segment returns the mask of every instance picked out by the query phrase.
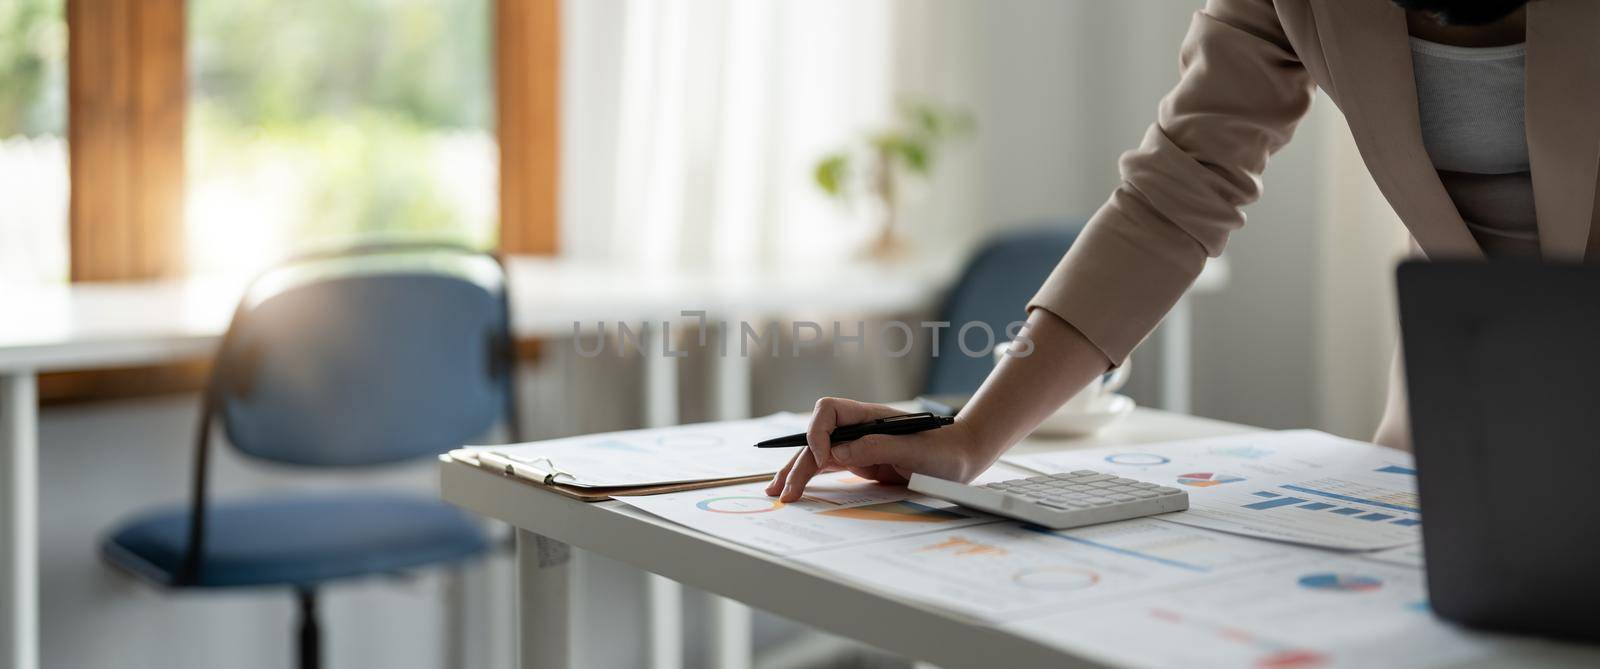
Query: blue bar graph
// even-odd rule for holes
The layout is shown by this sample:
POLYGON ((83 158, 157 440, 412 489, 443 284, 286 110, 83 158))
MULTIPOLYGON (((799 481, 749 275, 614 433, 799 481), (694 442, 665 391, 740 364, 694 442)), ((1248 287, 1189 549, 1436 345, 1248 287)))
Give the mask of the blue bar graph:
POLYGON ((1275 499, 1244 505, 1244 508, 1255 510, 1264 510, 1284 506, 1299 504, 1306 502, 1308 500, 1292 497, 1280 497, 1275 499))
POLYGON ((1390 473, 1416 476, 1416 472, 1415 469, 1393 465, 1390 465, 1374 470, 1375 472, 1384 473, 1390 473))
POLYGON ((1421 521, 1414 519, 1399 519, 1394 521, 1393 520, 1393 524, 1409 527, 1418 525, 1421 521))
POLYGON ((1279 497, 1280 495, 1277 493, 1265 491, 1258 491, 1253 493, 1256 496, 1267 498, 1279 497))
POLYGON ((1332 513, 1349 516, 1358 515, 1365 512, 1364 510, 1353 508, 1345 507, 1332 510, 1332 513))
POLYGON ((1333 508, 1336 505, 1318 502, 1314 502, 1302 505, 1298 508, 1309 510, 1321 510, 1333 508))
POLYGON ((1292 484, 1287 484, 1280 487, 1293 491, 1344 501, 1408 512, 1415 512, 1419 510, 1413 507, 1384 501, 1368 499, 1321 490, 1314 489, 1292 484))
POLYGON ((1395 516, 1379 513, 1371 513, 1355 517, 1358 519, 1368 521, 1380 521, 1392 519, 1395 516))

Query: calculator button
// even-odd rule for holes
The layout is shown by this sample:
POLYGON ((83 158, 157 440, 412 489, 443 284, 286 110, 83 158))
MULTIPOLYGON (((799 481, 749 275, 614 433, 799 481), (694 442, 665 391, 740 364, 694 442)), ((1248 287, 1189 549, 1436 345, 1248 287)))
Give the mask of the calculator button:
MULTIPOLYGON (((993 490, 999 494, 973 495, 968 500, 974 508, 1059 529, 1154 514, 1187 496, 1187 492, 1177 488, 1084 470, 979 484, 972 487, 993 490)), ((962 496, 944 489, 956 485, 948 482, 926 484, 928 489, 922 489, 917 477, 911 483, 911 489, 944 499, 962 496)))

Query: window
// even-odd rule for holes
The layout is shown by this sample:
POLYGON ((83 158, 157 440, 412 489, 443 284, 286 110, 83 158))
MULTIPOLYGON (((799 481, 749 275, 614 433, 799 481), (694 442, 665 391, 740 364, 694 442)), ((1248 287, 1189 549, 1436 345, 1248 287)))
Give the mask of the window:
POLYGON ((63 282, 68 276, 68 155, 66 137, 66 33, 63 0, 6 0, 0 3, 0 203, 0 281, 63 282))
POLYGON ((492 0, 190 0, 187 31, 190 85, 186 134, 187 176, 185 203, 187 267, 194 274, 250 273, 295 250, 376 237, 410 236, 454 240, 485 248, 495 243, 499 161, 493 126, 492 0))

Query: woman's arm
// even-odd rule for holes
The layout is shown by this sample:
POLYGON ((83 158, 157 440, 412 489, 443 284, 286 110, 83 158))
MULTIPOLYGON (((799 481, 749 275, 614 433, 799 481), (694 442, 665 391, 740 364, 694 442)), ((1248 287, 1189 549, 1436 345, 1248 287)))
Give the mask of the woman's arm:
POLYGON ((775 478, 767 492, 796 500, 812 476, 822 469, 845 467, 864 477, 902 482, 914 471, 957 480, 970 480, 1097 374, 1126 359, 1191 285, 1209 258, 1220 254, 1230 233, 1245 223, 1242 207, 1256 200, 1269 156, 1288 142, 1311 103, 1315 85, 1286 35, 1274 0, 1210 0, 1196 15, 1180 52, 1180 82, 1164 99, 1140 147, 1121 157, 1122 181, 1029 304, 1030 337, 1038 349, 1026 358, 1007 359, 993 372, 953 426, 915 435, 872 437, 831 449, 826 435, 834 426, 860 422, 895 413, 887 407, 829 398, 819 401, 808 438, 809 447, 775 478))
POLYGON ((1027 356, 1005 357, 949 427, 901 437, 871 436, 832 448, 826 436, 836 426, 863 422, 901 412, 889 407, 836 398, 819 399, 808 432, 808 446, 768 484, 767 493, 786 501, 798 500, 811 478, 821 471, 846 468, 863 477, 881 481, 904 482, 915 471, 953 480, 969 481, 988 468, 1004 451, 1019 441, 1066 400, 1111 366, 1103 354, 1069 324, 1042 308, 1031 312, 1025 334, 1033 349, 1027 356))

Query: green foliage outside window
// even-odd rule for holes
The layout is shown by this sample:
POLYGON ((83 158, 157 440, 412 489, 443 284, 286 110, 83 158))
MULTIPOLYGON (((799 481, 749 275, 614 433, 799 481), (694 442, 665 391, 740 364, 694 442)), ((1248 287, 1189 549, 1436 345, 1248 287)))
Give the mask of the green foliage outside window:
POLYGON ((35 136, 63 134, 65 125, 64 96, 66 29, 63 17, 63 0, 2 0, 0 4, 0 138, 17 135, 35 136))
POLYGON ((191 100, 189 119, 190 221, 193 263, 202 267, 239 255, 229 245, 228 225, 279 226, 281 239, 292 248, 380 235, 400 234, 453 239, 480 246, 493 243, 495 191, 490 0, 190 0, 188 21, 191 100))

